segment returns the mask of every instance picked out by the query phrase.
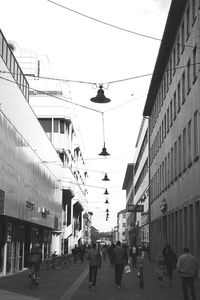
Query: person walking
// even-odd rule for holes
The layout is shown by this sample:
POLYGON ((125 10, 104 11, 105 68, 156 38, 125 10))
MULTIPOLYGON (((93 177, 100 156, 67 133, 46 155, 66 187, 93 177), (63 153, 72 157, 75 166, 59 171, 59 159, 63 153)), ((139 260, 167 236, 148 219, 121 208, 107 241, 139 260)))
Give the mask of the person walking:
POLYGON ((129 254, 132 260, 132 265, 133 269, 135 267, 136 269, 137 265, 137 261, 138 249, 136 245, 134 244, 132 244, 132 246, 130 248, 129 254))
POLYGON ((190 252, 188 247, 185 247, 184 250, 184 254, 181 255, 178 260, 177 265, 177 269, 181 277, 182 283, 182 288, 184 296, 184 300, 189 300, 189 296, 188 289, 190 289, 190 293, 192 297, 192 300, 196 300, 195 285, 194 280, 196 279, 197 281, 198 273, 198 263, 195 257, 188 252, 190 252))
POLYGON ((168 244, 163 248, 162 255, 163 253, 164 263, 166 265, 168 280, 169 278, 169 285, 172 286, 173 284, 173 280, 172 282, 173 276, 173 271, 176 267, 177 261, 177 257, 175 253, 172 249, 170 245, 168 244))
POLYGON ((128 264, 128 257, 126 249, 122 246, 120 241, 117 241, 116 246, 113 250, 113 259, 115 275, 115 283, 119 289, 120 287, 121 289, 121 284, 122 276, 124 268, 125 265, 128 264))
POLYGON ((89 288, 94 289, 95 289, 96 284, 97 276, 98 269, 102 269, 101 268, 102 261, 100 252, 97 248, 96 250, 96 243, 92 243, 92 245, 91 249, 88 250, 87 254, 87 258, 89 261, 89 288))
POLYGON ((28 260, 29 270, 29 278, 31 275, 31 267, 34 266, 35 268, 35 273, 36 275, 35 282, 37 286, 39 283, 40 265, 42 261, 42 251, 41 247, 39 243, 35 243, 32 247, 30 252, 28 260))

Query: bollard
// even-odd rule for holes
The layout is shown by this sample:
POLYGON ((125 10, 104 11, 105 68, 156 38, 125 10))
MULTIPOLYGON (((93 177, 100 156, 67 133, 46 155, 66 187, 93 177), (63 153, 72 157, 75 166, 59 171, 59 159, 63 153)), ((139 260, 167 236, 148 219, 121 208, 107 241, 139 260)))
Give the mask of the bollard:
POLYGON ((144 264, 143 257, 139 257, 138 262, 138 272, 139 284, 139 288, 142 289, 144 288, 144 264))

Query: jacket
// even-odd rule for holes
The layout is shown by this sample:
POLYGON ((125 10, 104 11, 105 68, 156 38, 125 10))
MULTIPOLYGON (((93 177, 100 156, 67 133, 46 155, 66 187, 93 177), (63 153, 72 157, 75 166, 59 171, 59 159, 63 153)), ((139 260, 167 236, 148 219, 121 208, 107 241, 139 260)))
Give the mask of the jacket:
POLYGON ((88 251, 87 256, 88 261, 89 259, 89 265, 92 266, 99 266, 97 267, 101 268, 101 264, 102 260, 101 259, 101 255, 99 251, 96 249, 92 248, 88 251))
POLYGON ((179 257, 177 264, 177 269, 182 277, 196 277, 198 273, 198 263, 195 257, 188 253, 185 253, 179 257))
POLYGON ((116 246, 113 250, 113 254, 114 264, 127 264, 128 262, 128 256, 126 251, 124 247, 120 246, 116 246))

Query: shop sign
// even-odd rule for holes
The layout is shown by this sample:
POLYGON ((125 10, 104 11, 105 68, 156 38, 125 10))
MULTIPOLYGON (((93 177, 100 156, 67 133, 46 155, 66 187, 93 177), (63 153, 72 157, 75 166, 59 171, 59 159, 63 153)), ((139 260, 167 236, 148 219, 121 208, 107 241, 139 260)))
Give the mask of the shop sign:
POLYGON ((5 192, 1 190, 0 191, 0 213, 3 214, 4 214, 5 206, 5 192))
POLYGON ((131 204, 133 205, 128 205, 128 210, 126 211, 131 212, 144 212, 144 206, 142 205, 135 205, 131 204))

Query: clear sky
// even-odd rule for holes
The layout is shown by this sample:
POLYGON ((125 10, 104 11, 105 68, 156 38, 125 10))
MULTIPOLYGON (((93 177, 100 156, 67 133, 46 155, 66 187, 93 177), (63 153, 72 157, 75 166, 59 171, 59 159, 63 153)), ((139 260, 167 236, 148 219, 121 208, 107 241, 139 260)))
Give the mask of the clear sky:
POLYGON ((56 0, 52 2, 47 0, 0 0, 1 14, 0 27, 7 40, 15 42, 19 47, 29 49, 41 56, 47 57, 57 78, 62 78, 74 81, 68 83, 72 100, 91 109, 84 109, 76 105, 75 109, 84 145, 84 156, 87 163, 88 173, 88 209, 93 212, 93 225, 101 231, 111 230, 116 224, 118 211, 125 208, 125 193, 122 189, 127 163, 134 162, 135 145, 142 118, 142 114, 151 78, 158 52, 171 0, 68 0, 56 0), (106 97, 110 98, 111 102, 107 104, 93 104, 89 99, 96 96, 98 84, 104 84, 106 97), (111 154, 108 158, 102 158, 97 154, 101 152, 103 145, 103 133, 102 112, 104 117, 105 139, 107 151, 111 154), (106 206, 105 202, 104 187, 109 191, 108 199, 110 204, 106 206), (110 180, 106 185, 102 180, 106 171, 110 180), (110 215, 108 221, 105 220, 107 207, 110 215), (98 109, 101 113, 93 111, 98 109))

